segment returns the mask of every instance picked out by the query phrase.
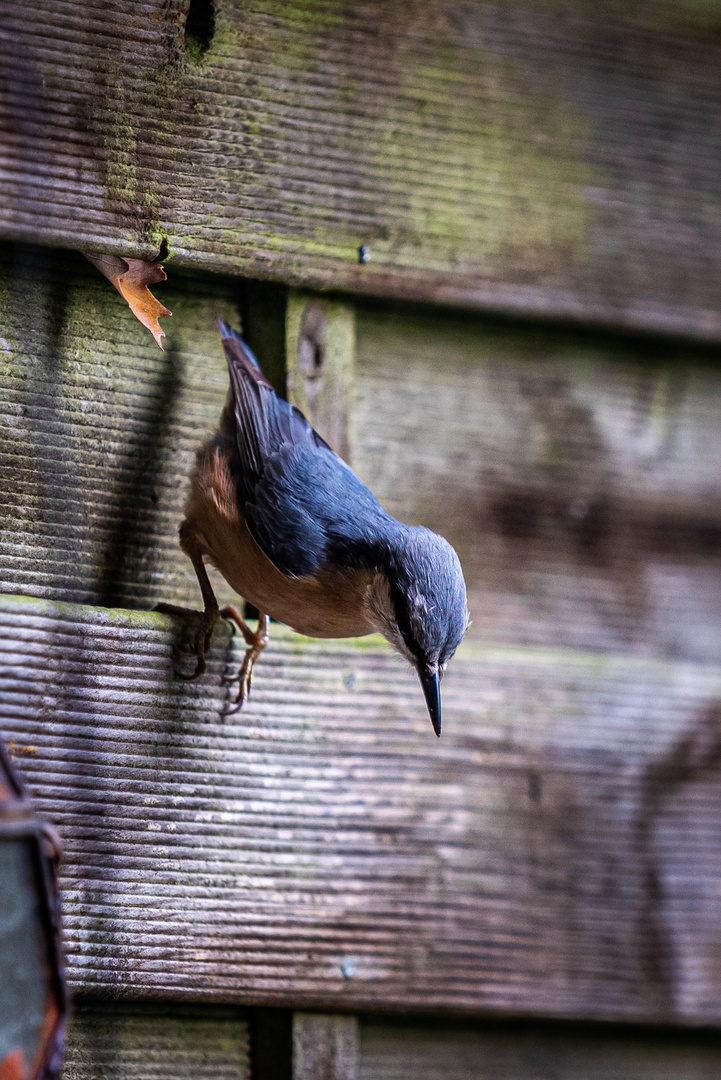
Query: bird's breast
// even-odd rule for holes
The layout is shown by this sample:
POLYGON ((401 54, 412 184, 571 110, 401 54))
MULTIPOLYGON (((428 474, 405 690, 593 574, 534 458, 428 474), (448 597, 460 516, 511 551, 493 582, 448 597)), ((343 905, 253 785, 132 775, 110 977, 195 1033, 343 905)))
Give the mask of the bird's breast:
POLYGON ((328 568, 313 576, 288 577, 275 566, 253 538, 237 500, 237 489, 231 470, 232 447, 221 439, 209 442, 199 450, 195 469, 191 475, 191 491, 186 507, 186 527, 192 531, 194 543, 208 561, 215 566, 234 590, 264 613, 306 635, 320 637, 341 637, 362 636, 376 631, 378 627, 368 604, 374 575, 366 571, 348 571, 341 568, 328 568))
POLYGON ((214 544, 208 557, 235 591, 259 609, 279 621, 308 636, 331 638, 361 636, 374 632, 376 628, 367 604, 371 576, 366 572, 325 569, 317 575, 292 578, 279 571, 255 541, 243 519, 233 537, 224 536, 219 544, 214 544))

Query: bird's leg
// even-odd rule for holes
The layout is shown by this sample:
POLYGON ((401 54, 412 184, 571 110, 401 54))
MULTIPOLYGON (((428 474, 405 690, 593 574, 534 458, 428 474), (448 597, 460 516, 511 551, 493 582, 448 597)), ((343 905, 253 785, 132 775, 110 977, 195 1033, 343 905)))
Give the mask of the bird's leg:
POLYGON ((257 629, 254 633, 234 606, 225 606, 220 613, 221 617, 230 620, 238 626, 248 647, 237 675, 230 678, 229 682, 239 682, 239 686, 233 709, 229 710, 229 714, 239 710, 249 695, 251 689, 254 666, 260 654, 269 642, 269 620, 267 615, 259 612, 257 629))
POLYGON ((155 610, 165 613, 192 617, 199 621, 194 643, 194 654, 197 658, 195 671, 188 676, 177 671, 179 677, 188 680, 195 679, 206 671, 205 655, 210 649, 214 629, 220 615, 218 604, 200 554, 190 555, 197 576, 204 604, 204 611, 200 612, 186 608, 164 603, 157 604, 155 610))

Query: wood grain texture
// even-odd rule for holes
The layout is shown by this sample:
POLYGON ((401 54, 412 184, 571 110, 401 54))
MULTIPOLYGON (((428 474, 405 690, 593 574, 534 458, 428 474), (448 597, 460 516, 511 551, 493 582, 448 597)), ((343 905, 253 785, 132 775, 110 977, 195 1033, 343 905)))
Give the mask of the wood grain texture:
POLYGON ((721 45, 712 5, 533 0, 530 4, 419 0, 411 5, 370 0, 346 6, 334 0, 259 0, 251 5, 230 0, 215 5, 215 36, 203 59, 183 48, 186 0, 120 0, 89 6, 80 0, 31 0, 20 7, 5 1, 2 32, 0 226, 6 236, 112 253, 155 254, 165 238, 178 264, 280 279, 289 283, 585 319, 721 338, 721 313, 716 285, 721 247, 721 45), (370 261, 359 265, 359 245, 370 247, 370 261))
POLYGON ((221 715, 233 689, 220 682, 240 659, 240 649, 219 632, 207 677, 190 685, 173 678, 175 633, 166 617, 2 597, 0 601, 0 724, 42 813, 57 823, 65 844, 63 885, 68 967, 73 986, 88 993, 206 999, 324 1009, 401 1008, 516 1012, 552 1016, 718 1023, 721 979, 718 957, 721 857, 721 669, 556 650, 463 646, 444 679, 444 736, 434 739, 416 680, 396 655, 375 642, 313 643, 277 628, 258 668, 253 697, 241 715, 221 715))
POLYGON ((387 509, 406 522, 425 525, 445 535, 458 549, 469 587, 474 638, 536 645, 549 644, 721 662, 721 372, 716 351, 417 311, 363 306, 357 311, 357 344, 354 467, 387 509))
POLYGON ((525 1024, 467 1025, 412 1021, 390 1022, 363 1020, 360 1027, 361 1041, 359 1080, 532 1080, 716 1080, 721 1064, 721 1043, 717 1035, 689 1035, 638 1031, 525 1024))
POLYGON ((357 1016, 295 1012, 293 1016, 293 1080, 357 1080, 359 1061, 359 1028, 357 1016))
MULTIPOLYGON (((196 446, 215 429, 227 390, 227 371, 215 319, 219 315, 238 325, 239 288, 225 279, 180 278, 156 288, 174 314, 165 321, 168 335, 166 353, 161 352, 112 286, 79 255, 6 245, 0 251, 0 308, 2 315, 0 353, 0 589, 62 599, 145 607, 160 599, 197 604, 200 598, 189 562, 178 547, 177 532, 196 446)), ((218 574, 219 595, 230 595, 218 574)))
POLYGON ((81 999, 76 1006, 69 1032, 63 1080, 250 1080, 249 1055, 249 1026, 245 1014, 236 1008, 146 1003, 105 1003, 81 999))

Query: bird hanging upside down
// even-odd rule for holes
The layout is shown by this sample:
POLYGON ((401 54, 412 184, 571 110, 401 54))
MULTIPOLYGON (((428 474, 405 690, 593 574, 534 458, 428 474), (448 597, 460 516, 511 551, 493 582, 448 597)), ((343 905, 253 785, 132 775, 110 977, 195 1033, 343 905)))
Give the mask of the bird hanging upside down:
POLYGON ((193 678, 206 671, 205 658, 218 617, 230 619, 239 627, 248 647, 238 675, 237 710, 250 692, 254 664, 267 643, 269 616, 306 635, 326 638, 360 636, 379 631, 417 670, 436 735, 441 733, 440 677, 463 637, 468 621, 465 583, 458 556, 448 542, 426 528, 405 526, 389 515, 349 466, 331 449, 296 408, 278 396, 261 371, 253 353, 238 334, 219 319, 231 384, 217 434, 198 449, 179 542, 195 567, 205 607, 203 614, 161 603, 157 610, 194 616, 198 621, 193 678), (219 608, 204 565, 206 560, 218 569, 230 586, 260 611, 257 630, 253 632, 235 607, 219 608))

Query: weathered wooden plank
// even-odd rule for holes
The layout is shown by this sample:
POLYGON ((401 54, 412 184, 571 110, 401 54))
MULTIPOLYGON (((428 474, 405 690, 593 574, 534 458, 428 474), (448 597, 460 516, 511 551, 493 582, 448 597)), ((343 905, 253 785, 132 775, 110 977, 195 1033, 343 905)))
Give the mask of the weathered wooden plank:
POLYGON ((293 1018, 293 1080, 357 1080, 359 1060, 359 1027, 357 1017, 350 1015, 335 1015, 295 1012, 293 1018))
POLYGON ((71 247, 149 255, 166 239, 178 263, 276 278, 317 288, 338 288, 692 333, 718 339, 721 333, 717 280, 720 244, 721 52, 718 15, 708 3, 566 4, 537 0, 526 4, 420 0, 411 6, 374 0, 343 6, 335 0, 217 4, 212 42, 204 56, 183 47, 185 0, 119 0, 91 7, 79 0, 33 0, 20 6, 5 3, 2 32, 4 81, 1 94, 0 222, 4 235, 71 247), (360 245, 370 248, 370 261, 359 264, 360 245))
POLYGON ((361 306, 358 311, 353 465, 386 507, 404 521, 424 524, 444 534, 458 549, 469 586, 473 636, 482 640, 564 645, 719 662, 721 658, 721 373, 716 352, 430 313, 361 306))
POLYGON ((715 1080, 721 1066, 721 1042, 717 1034, 688 1034, 610 1029, 523 1024, 496 1024, 492 1027, 412 1021, 388 1022, 363 1020, 360 1025, 361 1045, 359 1080, 480 1080, 628 1080, 715 1080))
POLYGON ((64 1080, 204 1080, 250 1080, 249 1055, 249 1026, 246 1014, 236 1008, 144 1003, 105 1003, 82 999, 77 1002, 69 1031, 67 1052, 63 1075, 64 1080))
POLYGON ((41 810, 59 826, 66 850, 63 879, 68 966, 73 985, 89 992, 199 998, 322 1009, 397 1008, 512 1011, 545 1015, 718 1023, 721 980, 716 948, 721 920, 720 668, 554 650, 464 646, 444 680, 444 736, 434 740, 415 678, 395 654, 375 642, 312 643, 278 628, 258 670, 253 699, 239 716, 221 715, 232 690, 220 681, 240 654, 221 633, 214 645, 209 675, 191 685, 174 679, 171 622, 159 615, 93 609, 4 597, 0 601, 0 722, 41 810))
MULTIPOLYGON (((227 371, 214 318, 221 315, 238 325, 239 289, 226 279, 181 278, 155 289, 174 314, 164 321, 168 336, 163 354, 109 283, 77 254, 4 246, 0 252, 0 308, 3 314, 0 347, 0 589, 64 599, 146 606, 159 599, 197 603, 197 587, 176 539, 188 478, 197 445, 215 429, 227 390, 227 371)), ((229 593, 219 577, 221 595, 229 593)))

